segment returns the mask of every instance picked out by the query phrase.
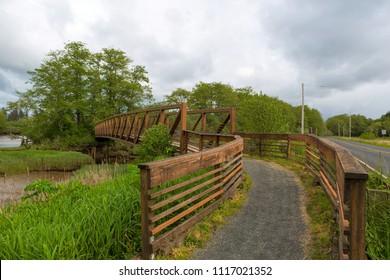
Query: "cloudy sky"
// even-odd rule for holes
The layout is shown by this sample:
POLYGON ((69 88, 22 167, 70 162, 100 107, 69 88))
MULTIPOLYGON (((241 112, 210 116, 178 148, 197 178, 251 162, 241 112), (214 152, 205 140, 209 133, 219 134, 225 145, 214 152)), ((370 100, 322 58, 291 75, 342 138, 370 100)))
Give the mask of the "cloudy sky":
POLYGON ((83 41, 91 51, 99 51, 106 46, 124 50, 135 64, 146 66, 155 96, 158 101, 178 87, 190 89, 199 81, 228 83, 235 87, 251 87, 255 90, 277 97, 295 106, 301 104, 301 83, 305 83, 305 103, 319 110, 325 119, 336 114, 361 114, 376 119, 390 110, 390 1, 381 0, 226 0, 87 0, 0 0, 0 107, 5 106, 7 102, 16 100, 15 91, 27 89, 26 81, 30 78, 25 72, 39 66, 42 60, 49 51, 63 48, 65 42, 83 41))

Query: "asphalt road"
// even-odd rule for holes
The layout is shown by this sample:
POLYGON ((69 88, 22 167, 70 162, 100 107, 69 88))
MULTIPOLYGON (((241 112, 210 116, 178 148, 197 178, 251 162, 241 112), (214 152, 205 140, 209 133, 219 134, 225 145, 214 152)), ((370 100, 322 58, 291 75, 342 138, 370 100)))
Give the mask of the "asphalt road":
POLYGON ((390 174, 390 148, 386 148, 365 144, 355 142, 351 141, 330 138, 328 139, 336 143, 350 151, 350 153, 373 168, 379 171, 382 170, 383 174, 389 176, 390 174))
POLYGON ((308 229, 303 211, 303 194, 297 178, 293 173, 274 164, 252 159, 244 159, 244 168, 251 178, 253 182, 246 202, 238 213, 229 220, 227 225, 218 230, 205 248, 195 253, 195 259, 218 260, 294 260, 305 259, 305 243, 308 229))

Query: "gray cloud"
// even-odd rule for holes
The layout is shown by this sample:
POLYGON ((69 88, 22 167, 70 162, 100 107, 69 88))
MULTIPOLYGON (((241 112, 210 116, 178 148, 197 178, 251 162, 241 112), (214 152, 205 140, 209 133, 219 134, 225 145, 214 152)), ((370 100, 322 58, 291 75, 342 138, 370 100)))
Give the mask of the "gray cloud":
POLYGON ((107 46, 122 49, 133 59, 135 64, 146 66, 155 96, 158 100, 179 86, 190 89, 199 81, 211 82, 220 81, 239 87, 249 86, 296 105, 300 104, 301 81, 306 84, 307 104, 319 109, 326 118, 334 114, 351 112, 364 114, 371 117, 378 117, 390 110, 390 58, 387 51, 390 40, 390 2, 377 0, 370 1, 306 0, 257 1, 249 0, 236 1, 180 0, 135 0, 131 1, 113 0, 69 0, 63 1, 41 0, 32 1, 22 0, 1 0, 0 5, 0 42, 0 106, 4 106, 7 101, 15 100, 14 90, 25 90, 26 72, 38 67, 45 55, 51 50, 60 49, 69 41, 84 41, 92 51, 99 51, 107 46))
POLYGON ((283 52, 286 58, 294 62, 299 68, 301 79, 310 79, 319 84, 328 84, 340 89, 351 89, 368 82, 385 81, 389 79, 390 67, 388 56, 388 46, 390 42, 388 18, 390 7, 390 3, 386 1, 318 1, 298 0, 294 1, 286 1, 270 7, 270 11, 263 21, 270 37, 270 46, 278 49, 283 52))

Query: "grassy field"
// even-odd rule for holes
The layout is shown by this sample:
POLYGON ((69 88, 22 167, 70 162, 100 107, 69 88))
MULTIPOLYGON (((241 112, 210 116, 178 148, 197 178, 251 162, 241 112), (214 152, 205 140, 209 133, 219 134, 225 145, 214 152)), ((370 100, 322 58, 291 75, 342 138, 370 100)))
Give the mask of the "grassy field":
POLYGON ((81 153, 75 152, 46 151, 42 150, 22 150, 16 151, 10 150, 8 151, 4 150, 0 152, 0 174, 21 174, 33 171, 72 171, 78 169, 84 165, 91 164, 94 160, 89 156, 81 153))

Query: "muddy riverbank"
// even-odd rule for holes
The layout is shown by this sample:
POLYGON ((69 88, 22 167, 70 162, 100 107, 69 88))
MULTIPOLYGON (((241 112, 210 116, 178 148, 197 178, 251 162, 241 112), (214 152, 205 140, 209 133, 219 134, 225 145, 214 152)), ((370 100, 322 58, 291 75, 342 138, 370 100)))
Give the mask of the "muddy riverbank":
POLYGON ((8 175, 0 177, 0 207, 20 201, 21 196, 24 194, 24 188, 29 184, 39 179, 46 179, 50 180, 54 182, 64 182, 72 176, 74 172, 59 172, 51 171, 49 172, 31 172, 30 174, 8 175))

